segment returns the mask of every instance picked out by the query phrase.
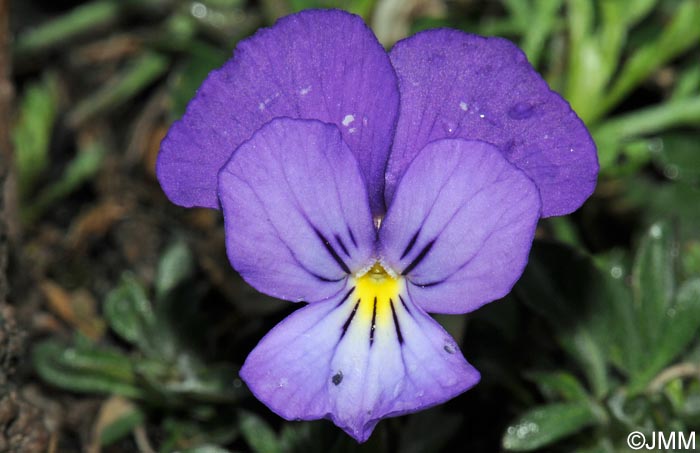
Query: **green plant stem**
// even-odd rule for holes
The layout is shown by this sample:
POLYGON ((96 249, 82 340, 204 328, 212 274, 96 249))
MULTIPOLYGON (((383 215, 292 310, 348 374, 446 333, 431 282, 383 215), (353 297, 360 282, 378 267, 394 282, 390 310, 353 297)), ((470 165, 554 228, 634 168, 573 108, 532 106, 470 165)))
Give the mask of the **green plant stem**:
POLYGON ((618 142, 624 140, 642 135, 654 134, 675 126, 700 123, 700 95, 691 98, 678 101, 665 103, 661 105, 638 110, 632 113, 614 118, 604 123, 594 132, 594 136, 602 142, 608 142, 612 139, 618 142))

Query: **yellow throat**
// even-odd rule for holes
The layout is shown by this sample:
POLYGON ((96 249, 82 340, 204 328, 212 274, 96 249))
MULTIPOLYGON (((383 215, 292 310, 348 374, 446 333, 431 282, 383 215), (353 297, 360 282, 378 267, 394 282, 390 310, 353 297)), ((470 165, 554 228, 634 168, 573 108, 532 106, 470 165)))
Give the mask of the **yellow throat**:
POLYGON ((368 271, 354 280, 355 291, 352 300, 360 302, 357 308, 357 316, 365 322, 371 322, 372 328, 385 326, 392 322, 392 317, 401 304, 400 295, 404 287, 404 279, 400 277, 394 277, 377 261, 368 271))

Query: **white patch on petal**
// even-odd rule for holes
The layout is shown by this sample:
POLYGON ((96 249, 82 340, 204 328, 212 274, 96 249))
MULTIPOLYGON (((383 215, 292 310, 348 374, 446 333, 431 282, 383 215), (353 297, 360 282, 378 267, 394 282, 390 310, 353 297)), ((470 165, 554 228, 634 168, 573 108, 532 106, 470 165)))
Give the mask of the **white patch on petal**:
POLYGON ((342 125, 346 127, 348 127, 355 119, 354 115, 350 114, 348 114, 343 118, 342 123, 342 125))
POLYGON ((258 107, 260 111, 264 111, 269 104, 280 96, 280 95, 279 91, 272 96, 265 99, 261 102, 259 103, 258 107))
POLYGON ((483 119, 485 116, 484 114, 480 114, 479 117, 483 119))
POLYGON ((468 110, 468 106, 466 102, 462 101, 459 104, 461 110, 466 111, 468 110))
POLYGON ((299 92, 300 95, 303 96, 307 95, 310 91, 311 91, 312 87, 310 84, 308 87, 302 88, 299 92))

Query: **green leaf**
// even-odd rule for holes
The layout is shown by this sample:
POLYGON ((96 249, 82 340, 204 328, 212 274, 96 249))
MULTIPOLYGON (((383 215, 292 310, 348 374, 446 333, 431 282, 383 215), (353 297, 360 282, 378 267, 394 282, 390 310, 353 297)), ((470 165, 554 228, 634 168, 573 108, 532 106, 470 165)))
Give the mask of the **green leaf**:
POLYGON ((97 29, 115 21, 120 11, 120 1, 114 0, 99 0, 86 3, 57 18, 50 20, 38 27, 29 29, 20 35, 15 44, 15 52, 19 54, 33 53, 60 45, 70 39, 87 31, 97 29))
POLYGON ((677 81, 674 86, 670 99, 671 102, 675 101, 679 101, 692 96, 700 90, 700 65, 692 63, 679 74, 677 81))
POLYGON ((563 404, 554 404, 538 407, 527 412, 508 428, 502 442, 504 449, 511 451, 532 451, 550 444, 578 432, 587 427, 596 423, 598 419, 591 407, 585 403, 567 403, 563 404))
POLYGON ((629 59, 622 69, 620 74, 601 104, 601 113, 607 111, 612 108, 638 85, 642 81, 663 65, 691 47, 697 45, 697 41, 700 36, 700 29, 697 25, 700 21, 700 4, 695 0, 686 0, 674 9, 675 13, 669 24, 663 27, 660 36, 653 40, 647 40, 645 45, 636 51, 629 59))
POLYGON ((164 74, 168 70, 169 61, 167 57, 158 53, 148 51, 140 53, 138 57, 127 66, 121 73, 117 75, 109 82, 103 85, 96 91, 79 103, 68 116, 68 123, 74 127, 81 125, 90 118, 97 115, 106 113, 127 102, 164 74))
POLYGON ((674 305, 667 310, 662 319, 663 325, 659 341, 651 351, 647 366, 635 379, 630 385, 629 392, 633 394, 642 391, 646 386, 663 368, 667 366, 695 339, 700 327, 700 279, 694 279, 685 283, 680 287, 674 305))
POLYGON ((41 82, 30 85, 25 91, 20 104, 18 121, 12 132, 12 139, 15 150, 15 160, 20 196, 25 200, 39 177, 45 171, 49 164, 49 145, 55 120, 58 112, 58 86, 54 77, 46 76, 41 82))
POLYGON ((594 394, 599 397, 605 395, 608 389, 606 352, 614 341, 613 331, 606 327, 612 323, 608 306, 610 294, 607 284, 589 258, 561 245, 536 242, 531 252, 529 263, 523 275, 514 288, 514 292, 522 302, 549 321, 556 331, 556 337, 562 347, 579 363, 581 370, 585 374, 594 394))
POLYGON ((656 223, 651 226, 639 247, 633 267, 632 278, 632 285, 634 300, 634 304, 639 320, 639 329, 644 339, 647 350, 652 350, 659 340, 664 317, 671 304, 674 290, 674 268, 672 246, 672 236, 670 226, 665 223, 656 223))
POLYGON ((694 134, 686 133, 672 133, 670 134, 665 134, 654 141, 654 152, 652 156, 667 178, 692 183, 700 179, 700 153, 697 152, 697 138, 694 134))
POLYGON ((33 362, 38 373, 45 381, 62 388, 79 392, 116 394, 131 398, 139 398, 143 396, 142 392, 135 384, 135 377, 133 371, 133 365, 130 359, 118 352, 94 348, 90 349, 67 347, 51 341, 46 341, 37 345, 33 351, 33 362))
POLYGON ((218 453, 222 451, 218 445, 229 445, 236 440, 239 434, 238 430, 235 424, 235 416, 228 412, 224 413, 212 412, 210 406, 205 410, 197 410, 201 408, 189 406, 189 417, 177 418, 170 412, 162 423, 162 431, 159 451, 165 453, 177 451, 198 451, 197 448, 204 448, 204 452, 211 451, 218 453), (219 450, 209 450, 205 448, 219 448, 219 450), (190 450, 183 450, 189 446, 190 450))
POLYGON ((548 400, 561 399, 571 402, 587 401, 589 396, 586 390, 576 377, 569 373, 564 371, 556 372, 532 372, 528 373, 527 377, 538 385, 540 390, 548 400))
POLYGON ((235 386, 233 382, 239 371, 234 366, 222 364, 204 365, 195 362, 182 353, 178 361, 176 370, 169 370, 168 376, 155 376, 160 381, 152 380, 152 384, 157 387, 169 397, 180 402, 185 401, 193 401, 209 403, 232 403, 238 401, 244 396, 250 395, 248 391, 243 385, 235 386), (174 372, 178 376, 173 376, 174 372))
POLYGON ((686 99, 654 105, 617 116, 607 120, 597 128, 593 129, 593 135, 600 151, 601 168, 606 169, 612 167, 619 150, 625 143, 642 136, 663 132, 670 128, 685 125, 694 125, 700 123, 700 96, 695 96, 686 99))
POLYGON ((560 342, 563 348, 573 356, 579 363, 579 365, 585 374, 596 397, 601 399, 609 390, 609 385, 605 349, 602 342, 597 339, 595 335, 588 326, 581 325, 574 328, 573 332, 560 334, 560 342))
POLYGON ((559 18, 559 11, 564 0, 546 0, 536 2, 536 7, 530 6, 525 2, 519 0, 506 2, 510 6, 511 14, 515 13, 514 19, 521 17, 524 22, 520 25, 524 35, 521 42, 521 46, 531 64, 535 67, 537 67, 542 52, 545 48, 545 44, 552 32, 559 18), (526 11, 531 11, 531 14, 522 15, 522 10, 526 11))
MULTIPOLYGON (((291 6, 293 11, 296 12, 307 9, 330 8, 335 8, 339 7, 337 0, 289 0, 291 6)), ((357 0, 341 4, 343 9, 361 16, 366 20, 369 18, 374 6, 375 0, 357 0)))
POLYGON ((145 419, 145 416, 143 412, 137 408, 135 408, 127 413, 121 416, 109 424, 103 427, 100 436, 100 445, 104 446, 108 446, 124 438, 136 427, 144 423, 145 419))
POLYGON ((184 242, 178 241, 169 246, 162 256, 159 263, 155 283, 155 288, 156 298, 160 300, 185 280, 192 275, 194 268, 193 257, 190 250, 184 242))
POLYGON ((80 149, 78 153, 69 163, 65 169, 60 179, 47 187, 38 194, 34 202, 29 205, 24 207, 21 213, 24 224, 30 224, 38 218, 49 208, 55 203, 70 194, 81 186, 86 182, 94 177, 100 168, 103 158, 106 154, 106 150, 102 144, 98 142, 93 142, 84 148, 80 149))
POLYGON ((135 278, 126 272, 122 277, 120 285, 109 293, 105 302, 104 309, 105 316, 111 328, 126 341, 135 345, 145 352, 154 352, 152 333, 156 324, 156 319, 149 300, 145 290, 135 278))
POLYGON ((607 297, 604 301, 607 305, 609 321, 605 329, 609 329, 610 340, 607 344, 610 360, 620 369, 630 374, 639 370, 647 360, 647 351, 644 347, 642 335, 639 329, 630 291, 621 281, 617 281, 611 276, 606 276, 607 297))
POLYGON ((281 445, 276 434, 268 424, 260 417, 253 413, 245 411, 239 411, 239 426, 243 437, 253 452, 258 453, 282 453, 281 445))

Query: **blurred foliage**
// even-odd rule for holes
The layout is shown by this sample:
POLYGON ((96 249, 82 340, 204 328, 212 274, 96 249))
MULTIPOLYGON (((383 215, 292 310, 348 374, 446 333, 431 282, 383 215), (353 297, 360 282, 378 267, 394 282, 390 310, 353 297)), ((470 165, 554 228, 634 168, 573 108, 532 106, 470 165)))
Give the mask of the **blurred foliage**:
POLYGON ((66 451, 82 449, 84 438, 111 451, 143 451, 144 437, 160 452, 343 452, 530 451, 623 452, 630 431, 692 431, 700 428, 700 56, 700 3, 696 0, 587 0, 417 1, 237 0, 108 0, 47 2, 13 2, 16 33, 13 50, 18 95, 17 116, 12 128, 21 223, 25 233, 18 260, 41 285, 18 285, 19 298, 31 303, 40 287, 54 292, 35 325, 44 325, 32 350, 33 368, 55 398, 99 398, 99 409, 89 433, 63 433, 66 451), (519 44, 554 89, 562 93, 588 125, 598 146, 601 173, 596 194, 573 216, 543 220, 526 271, 509 296, 466 317, 439 317, 483 376, 480 386, 440 407, 380 423, 372 439, 360 446, 328 422, 284 422, 254 399, 237 377, 237 367, 258 339, 291 309, 249 289, 227 266, 219 220, 212 213, 184 212, 168 204, 154 179, 153 170, 159 142, 171 122, 180 117, 205 76, 229 57, 236 42, 282 15, 306 8, 340 6, 363 16, 374 28, 405 27, 413 31, 443 25, 481 34, 506 36, 519 44), (81 288, 95 295, 88 318, 78 316, 86 299, 81 288), (398 8, 393 17, 375 13, 381 8, 398 8), (86 328, 85 322, 109 328, 86 328))

